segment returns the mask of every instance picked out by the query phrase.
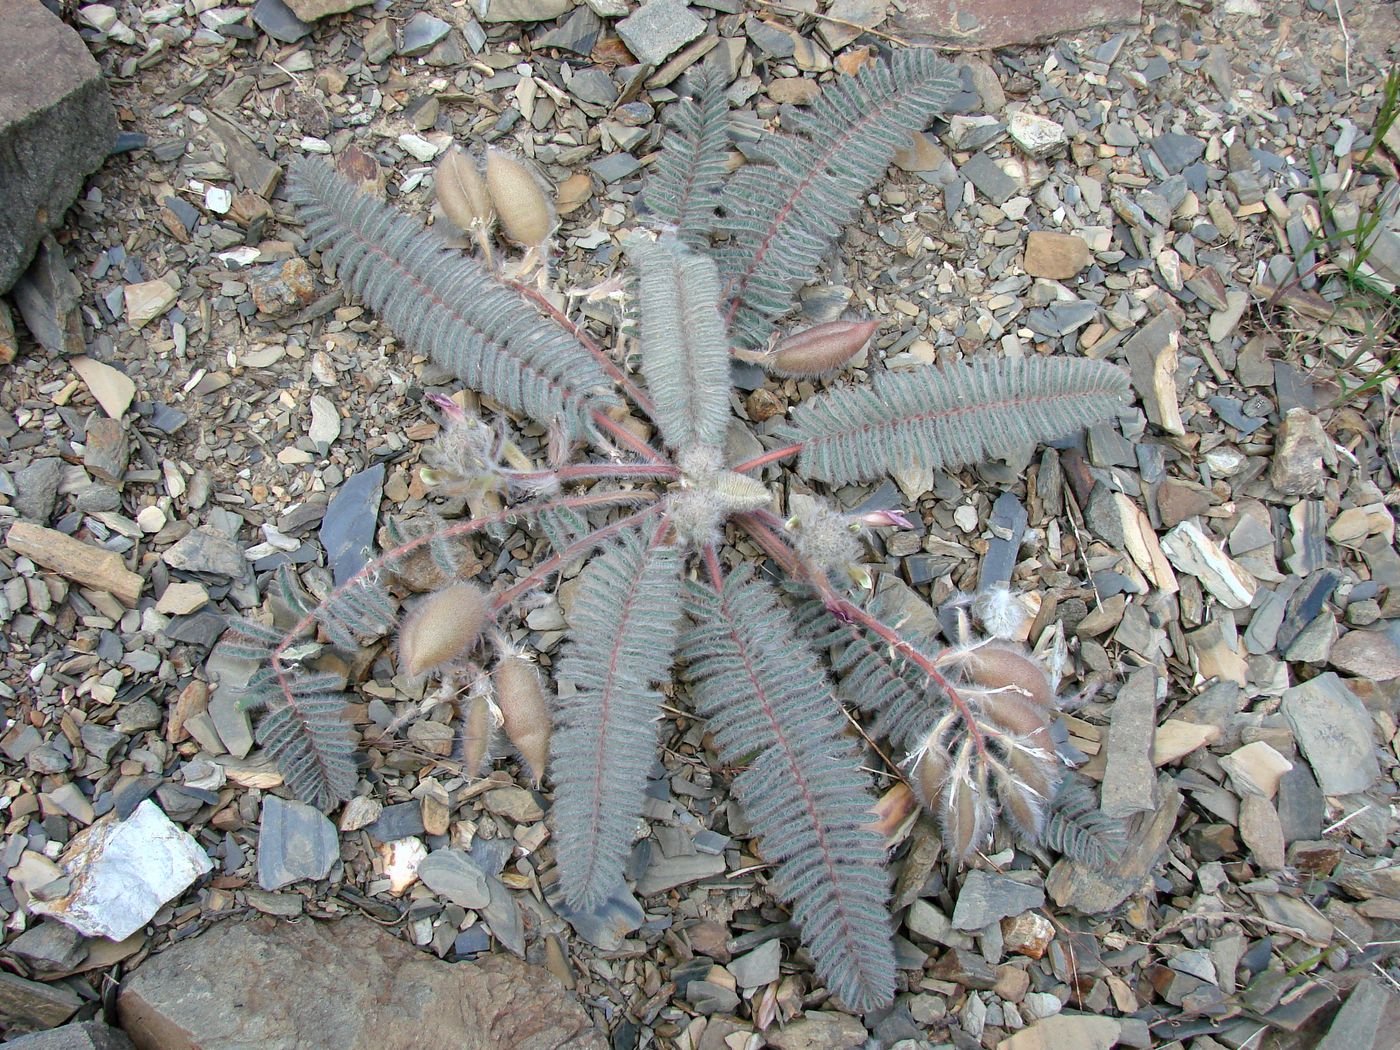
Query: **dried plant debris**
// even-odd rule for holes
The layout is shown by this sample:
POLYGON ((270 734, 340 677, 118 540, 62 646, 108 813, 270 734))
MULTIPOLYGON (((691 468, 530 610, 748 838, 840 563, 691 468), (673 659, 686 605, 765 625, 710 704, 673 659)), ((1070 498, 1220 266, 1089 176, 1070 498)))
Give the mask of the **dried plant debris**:
MULTIPOLYGON (((135 973, 221 929, 337 932, 358 912, 441 960, 483 960, 491 982, 548 1003, 558 1036, 633 1046, 1387 1046, 1397 1005, 1397 611, 1394 290, 1399 129, 1392 6, 1372 1, 1195 4, 996 53, 934 55, 901 44, 917 4, 494 3, 410 10, 266 0, 251 6, 78 5, 72 19, 115 101, 122 136, 0 314, 0 589, 6 1004, 0 1037, 87 1019, 109 972, 135 973), (82 849, 125 828, 154 830, 190 864, 138 901, 82 849), (1089 378, 1086 400, 1024 397, 1089 378)), ((312 999, 294 969, 278 993, 312 999)))

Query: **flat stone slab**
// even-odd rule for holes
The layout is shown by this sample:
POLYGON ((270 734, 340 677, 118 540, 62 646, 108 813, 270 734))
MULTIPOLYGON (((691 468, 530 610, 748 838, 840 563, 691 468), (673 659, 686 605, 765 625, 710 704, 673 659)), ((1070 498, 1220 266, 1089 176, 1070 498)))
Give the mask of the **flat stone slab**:
POLYGON ((602 1050, 607 1045, 575 998, 548 972, 502 954, 488 957, 478 964, 441 962, 358 916, 335 922, 278 923, 266 918, 244 923, 224 922, 147 959, 124 983, 118 998, 119 1019, 136 1046, 177 1050, 298 1050, 309 1047, 334 1047, 338 1050, 487 1050, 552 1050, 557 1047, 602 1050))
POLYGON ((1142 19, 1142 0, 965 0, 908 0, 905 11, 893 19, 892 26, 898 35, 920 42, 932 41, 960 49, 975 50, 1030 43, 1083 29, 1137 23, 1142 19))
POLYGON ((0 295, 9 290, 25 270, 43 236, 60 226, 69 207, 77 198, 85 178, 100 166, 115 142, 118 129, 115 114, 101 70, 76 31, 64 24, 37 0, 0 0, 0 163, 0 295))

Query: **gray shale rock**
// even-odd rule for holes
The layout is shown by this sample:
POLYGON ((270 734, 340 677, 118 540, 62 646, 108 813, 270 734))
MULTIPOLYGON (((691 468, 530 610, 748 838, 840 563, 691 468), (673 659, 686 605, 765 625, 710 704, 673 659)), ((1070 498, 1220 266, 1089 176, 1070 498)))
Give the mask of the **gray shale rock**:
POLYGON ((0 173, 0 294, 9 290, 25 270, 43 236, 60 225, 67 210, 79 194, 84 179, 100 166, 115 142, 118 129, 115 114, 100 68, 77 34, 36 0, 0 0, 0 173))
POLYGON ((336 923, 302 922, 292 925, 260 919, 247 923, 223 923, 144 962, 124 984, 117 1003, 121 1023, 138 1047, 166 1050, 300 1050, 311 1047, 334 1047, 338 1050, 545 1050, 568 1046, 580 1050, 603 1050, 606 1044, 580 1006, 549 973, 504 955, 492 955, 477 963, 446 964, 417 950, 362 918, 352 917, 336 923))
POLYGON ((2 1046, 7 1050, 132 1050, 132 1043, 122 1031, 94 1020, 66 1025, 5 1042, 2 1046))

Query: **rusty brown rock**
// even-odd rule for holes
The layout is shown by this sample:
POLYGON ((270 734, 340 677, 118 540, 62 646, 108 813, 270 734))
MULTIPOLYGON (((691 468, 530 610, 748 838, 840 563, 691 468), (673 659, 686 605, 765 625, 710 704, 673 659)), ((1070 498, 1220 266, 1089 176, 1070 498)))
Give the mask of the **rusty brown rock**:
POLYGON ((293 925, 261 919, 246 923, 223 923, 144 962, 123 985, 117 1005, 122 1025, 139 1050, 284 1050, 316 1046, 333 1046, 345 1050, 551 1050, 557 1047, 602 1050, 606 1045, 582 1008, 549 973, 508 956, 490 956, 478 963, 445 963, 423 953, 360 917, 333 923, 303 922, 293 925))
POLYGON ((1030 4, 1023 0, 909 0, 902 15, 895 16, 894 25, 901 36, 923 38, 961 49, 978 50, 1033 42, 1077 30, 1103 26, 1135 24, 1141 20, 1142 0, 1039 0, 1030 4))

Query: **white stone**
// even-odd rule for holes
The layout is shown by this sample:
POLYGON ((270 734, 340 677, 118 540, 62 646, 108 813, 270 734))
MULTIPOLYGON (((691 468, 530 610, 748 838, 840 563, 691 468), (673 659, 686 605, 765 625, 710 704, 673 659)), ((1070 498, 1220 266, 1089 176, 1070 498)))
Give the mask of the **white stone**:
POLYGON ((194 612, 208 603, 209 599, 206 589, 198 582, 183 582, 177 581, 169 584, 156 605, 156 611, 168 615, 186 615, 194 612))
POLYGON ((341 423, 337 410, 330 400, 322 395, 313 395, 310 400, 311 422, 308 435, 322 452, 331 445, 340 435, 341 423))
POLYGON ((398 145, 417 160, 425 163, 433 160, 440 151, 439 146, 421 136, 411 133, 405 133, 398 137, 398 145))
POLYGON ((231 207, 232 195, 227 188, 215 186, 209 186, 205 192, 205 205, 211 211, 217 214, 226 214, 231 207))
POLYGON ((147 799, 123 822, 107 817, 75 836, 61 859, 72 889, 68 896, 49 901, 34 901, 31 906, 35 913, 53 915, 84 935, 121 940, 140 930, 162 907, 213 867, 210 859, 193 837, 173 823, 155 803, 147 799))
POLYGON ((1184 521, 1162 537, 1161 545, 1167 556, 1176 568, 1198 578, 1206 589, 1227 607, 1233 609, 1243 609, 1249 606, 1258 587, 1257 581, 1232 559, 1193 522, 1184 521))
POLYGON ((137 514, 136 523, 145 534, 154 534, 160 532, 167 522, 167 517, 164 511, 158 506, 149 506, 144 508, 137 514))
POLYGON ((1008 132, 1013 141, 1031 157, 1045 157, 1066 146, 1067 140, 1064 128, 1054 121, 1021 109, 1009 115, 1008 132))

